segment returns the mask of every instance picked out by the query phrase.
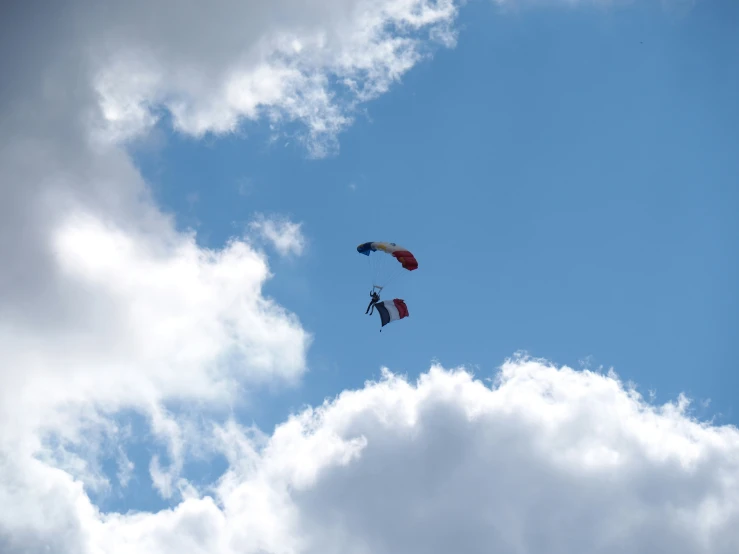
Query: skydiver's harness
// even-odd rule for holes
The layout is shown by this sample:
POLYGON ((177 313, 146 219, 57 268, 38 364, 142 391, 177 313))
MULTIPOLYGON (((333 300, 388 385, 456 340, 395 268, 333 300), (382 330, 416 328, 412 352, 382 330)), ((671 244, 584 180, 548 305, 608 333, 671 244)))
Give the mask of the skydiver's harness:
POLYGON ((380 297, 378 292, 376 292, 375 288, 379 291, 381 291, 383 287, 378 286, 373 284, 373 288, 370 294, 372 298, 372 304, 376 304, 380 301, 380 297))
MULTIPOLYGON (((370 295, 373 299, 370 305, 373 306, 373 311, 374 309, 374 305, 376 305, 380 300, 379 294, 375 291, 382 291, 383 287, 374 284, 371 292, 370 295)), ((380 332, 382 332, 382 328, 380 328, 380 332)))

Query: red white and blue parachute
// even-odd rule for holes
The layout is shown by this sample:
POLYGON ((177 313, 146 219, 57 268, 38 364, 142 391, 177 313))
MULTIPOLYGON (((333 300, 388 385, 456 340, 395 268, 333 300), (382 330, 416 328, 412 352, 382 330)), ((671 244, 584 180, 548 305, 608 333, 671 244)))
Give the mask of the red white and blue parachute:
POLYGON ((373 289, 381 290, 406 271, 412 271, 418 269, 418 263, 415 257, 408 249, 391 242, 367 242, 357 246, 357 252, 368 257, 368 262, 370 269, 373 289))
POLYGON ((369 242, 358 245, 357 251, 369 257, 372 252, 380 251, 391 255, 401 263, 402 267, 410 271, 414 270, 418 268, 418 262, 412 253, 406 249, 394 243, 386 242, 369 242))

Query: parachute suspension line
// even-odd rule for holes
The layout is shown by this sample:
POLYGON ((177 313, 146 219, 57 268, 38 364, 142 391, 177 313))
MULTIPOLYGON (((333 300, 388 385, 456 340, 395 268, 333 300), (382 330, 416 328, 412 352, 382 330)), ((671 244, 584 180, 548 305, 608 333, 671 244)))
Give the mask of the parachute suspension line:
POLYGON ((372 291, 376 290, 381 291, 396 280, 407 271, 393 256, 377 255, 370 255, 368 258, 368 266, 369 264, 372 291))
POLYGON ((370 258, 373 258, 372 265, 373 269, 371 279, 372 277, 372 281, 373 291, 375 290, 374 287, 379 283, 384 271, 384 266, 386 261, 383 256, 370 256, 370 258))
POLYGON ((373 291, 377 289, 381 290, 387 283, 379 284, 383 275, 386 273, 387 263, 387 256, 374 256, 369 256, 371 271, 371 283, 373 291))
POLYGON ((368 256, 368 261, 370 268, 370 283, 373 287, 378 282, 379 268, 379 262, 376 256, 372 256, 368 256))
POLYGON ((396 281, 400 276, 404 275, 408 271, 404 268, 393 259, 395 263, 392 270, 388 272, 387 278, 384 281, 384 286, 387 286, 392 283, 396 281))

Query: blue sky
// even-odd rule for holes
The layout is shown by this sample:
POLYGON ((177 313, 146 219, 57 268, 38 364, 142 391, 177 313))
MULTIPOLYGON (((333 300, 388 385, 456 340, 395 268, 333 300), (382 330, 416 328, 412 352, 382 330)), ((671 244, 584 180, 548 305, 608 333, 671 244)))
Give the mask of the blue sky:
POLYGON ((461 10, 459 43, 415 67, 386 94, 365 106, 366 111, 340 138, 340 153, 326 159, 310 160, 301 145, 286 139, 270 143, 259 127, 247 126, 246 137, 215 138, 207 146, 169 133, 163 150, 141 156, 141 164, 160 201, 184 227, 196 225, 199 243, 216 248, 242 229, 255 212, 285 214, 299 223, 310 243, 303 258, 285 261, 270 259, 275 275, 264 290, 298 315, 315 339, 308 356, 310 371, 300 389, 260 401, 256 421, 273 423, 302 402, 314 403, 378 375, 382 364, 414 377, 435 358, 448 367, 463 364, 487 378, 505 358, 520 350, 570 366, 611 367, 662 402, 684 392, 698 401, 711 399, 710 409, 697 408, 699 415, 735 423, 737 296, 738 205, 739 75, 734 62, 739 40, 733 31, 737 9, 728 2, 700 3, 687 17, 672 17, 655 4, 620 8, 534 9, 506 15, 491 4, 475 2, 461 10), (379 318, 366 318, 368 264, 353 249, 365 240, 394 240, 415 252, 421 267, 386 292, 406 298, 412 317, 378 333, 379 318))
POLYGON ((0 503, 18 507, 0 516, 0 552, 106 553, 325 554, 488 552, 527 554, 618 551, 729 554, 739 548, 739 481, 739 413, 736 405, 739 283, 739 3, 728 0, 585 1, 324 0, 241 4, 227 0, 182 11, 172 0, 99 6, 76 0, 43 16, 17 5, 0 29, 16 57, 0 57, 4 72, 18 77, 0 91, 0 238, 0 301, 0 503), (366 241, 394 241, 412 251, 421 266, 384 289, 382 299, 403 298, 411 315, 380 330, 380 317, 365 315, 371 281, 367 261, 355 248, 366 241))

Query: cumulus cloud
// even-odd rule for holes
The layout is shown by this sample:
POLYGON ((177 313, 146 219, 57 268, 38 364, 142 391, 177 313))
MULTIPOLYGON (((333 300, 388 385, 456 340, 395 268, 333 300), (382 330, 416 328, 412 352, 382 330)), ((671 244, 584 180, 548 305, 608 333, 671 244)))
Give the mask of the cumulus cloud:
MULTIPOLYGON (((230 468, 206 495, 195 491, 175 508, 155 513, 98 515, 69 477, 44 467, 43 482, 56 482, 55 505, 59 512, 40 522, 30 516, 24 523, 39 545, 64 528, 69 542, 58 552, 208 552, 216 554, 279 552, 284 553, 447 553, 452 551, 518 553, 625 552, 734 553, 739 545, 739 430, 696 421, 689 416, 686 399, 660 406, 651 405, 611 374, 576 371, 529 359, 514 359, 503 365, 494 386, 488 386, 465 371, 433 367, 413 384, 386 371, 380 380, 294 415, 268 437, 232 422, 214 429, 214 441, 229 459, 230 468)), ((37 499, 49 494, 49 487, 27 483, 37 499)))
POLYGON ((453 45, 455 37, 452 27, 457 11, 454 0, 347 0, 244 2, 221 0, 200 7, 167 0, 152 3, 139 0, 122 4, 108 3, 91 9, 89 17, 104 28, 92 38, 101 45, 95 55, 96 85, 105 115, 104 133, 118 141, 146 130, 157 120, 159 106, 170 112, 174 126, 182 132, 198 136, 236 131, 242 121, 265 117, 273 123, 300 122, 307 131, 301 136, 314 155, 323 156, 336 147, 336 135, 352 121, 354 106, 380 95, 428 53, 429 40, 442 45, 453 45))
POLYGON ((303 253, 306 242, 301 230, 302 224, 292 222, 288 218, 275 216, 273 217, 267 217, 260 213, 249 225, 252 230, 257 233, 264 239, 271 243, 280 254, 284 256, 291 254, 299 255, 303 253))
MULTIPOLYGON (((136 219, 116 220, 81 206, 69 209, 40 239, 33 254, 46 268, 46 275, 29 275, 28 294, 8 292, 0 316, 0 345, 3 351, 3 370, 0 374, 0 411, 5 422, 14 420, 13 414, 24 413, 21 423, 25 430, 47 428, 62 432, 72 420, 83 418, 90 409, 110 413, 130 407, 152 413, 165 402, 196 399, 205 403, 230 404, 244 383, 258 384, 276 379, 293 384, 305 371, 305 353, 311 339, 295 316, 261 294, 261 287, 269 275, 267 260, 241 240, 234 240, 218 251, 197 246, 194 235, 177 233, 167 220, 154 221, 154 230, 136 219), (69 420, 59 416, 62 406, 69 420)), ((25 260, 11 260, 10 271, 25 260)))

